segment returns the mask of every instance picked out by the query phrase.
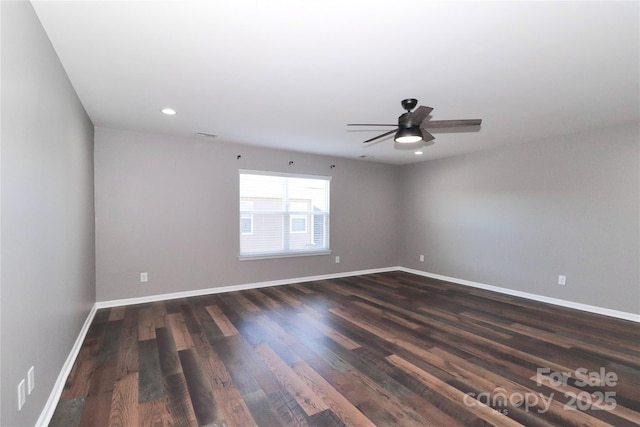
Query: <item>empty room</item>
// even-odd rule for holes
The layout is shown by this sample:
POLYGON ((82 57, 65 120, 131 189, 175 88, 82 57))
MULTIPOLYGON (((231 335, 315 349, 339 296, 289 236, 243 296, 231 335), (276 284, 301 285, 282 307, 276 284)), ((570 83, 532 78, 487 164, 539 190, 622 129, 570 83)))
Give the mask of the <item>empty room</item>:
POLYGON ((640 2, 411 1, 238 1, 0 1, 0 310, 0 426, 148 426, 640 426, 640 2))

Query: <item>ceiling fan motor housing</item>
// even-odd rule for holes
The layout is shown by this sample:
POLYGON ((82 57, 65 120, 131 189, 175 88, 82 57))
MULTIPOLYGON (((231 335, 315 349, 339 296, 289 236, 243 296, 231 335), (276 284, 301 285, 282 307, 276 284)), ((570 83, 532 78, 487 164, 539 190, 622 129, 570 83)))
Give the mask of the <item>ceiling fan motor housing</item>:
POLYGON ((398 127, 403 128, 410 128, 414 126, 416 126, 411 122, 411 117, 412 113, 410 112, 406 112, 399 116, 398 121, 398 127))

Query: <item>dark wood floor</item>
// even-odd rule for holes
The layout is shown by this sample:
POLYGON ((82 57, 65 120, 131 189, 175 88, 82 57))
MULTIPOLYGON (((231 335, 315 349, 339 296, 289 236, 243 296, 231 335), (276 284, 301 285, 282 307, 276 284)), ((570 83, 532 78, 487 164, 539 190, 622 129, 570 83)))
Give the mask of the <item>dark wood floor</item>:
POLYGON ((640 328, 638 324, 433 280, 401 272, 392 272, 99 310, 88 333, 51 422, 51 426, 294 426, 466 426, 559 425, 563 426, 640 425, 640 328))

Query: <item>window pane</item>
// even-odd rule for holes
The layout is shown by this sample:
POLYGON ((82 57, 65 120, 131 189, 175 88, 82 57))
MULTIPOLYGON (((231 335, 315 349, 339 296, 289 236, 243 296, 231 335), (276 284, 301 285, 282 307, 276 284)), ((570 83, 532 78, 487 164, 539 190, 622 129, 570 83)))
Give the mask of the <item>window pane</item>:
POLYGON ((307 231, 307 218, 306 216, 298 215, 292 215, 291 218, 291 232, 294 233, 306 233, 307 231))
POLYGON ((250 216, 248 217, 242 217, 241 220, 240 224, 241 226, 241 230, 240 230, 242 234, 251 234, 253 229, 252 224, 252 217, 250 216))

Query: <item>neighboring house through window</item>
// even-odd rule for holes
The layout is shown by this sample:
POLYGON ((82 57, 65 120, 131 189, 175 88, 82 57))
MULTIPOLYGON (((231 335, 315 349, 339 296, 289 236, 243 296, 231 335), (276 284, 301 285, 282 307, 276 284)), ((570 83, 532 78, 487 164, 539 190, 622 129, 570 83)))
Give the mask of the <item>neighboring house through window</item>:
POLYGON ((290 219, 290 233, 307 233, 307 225, 309 217, 313 215, 310 208, 310 200, 306 201, 290 201, 289 205, 290 219))

